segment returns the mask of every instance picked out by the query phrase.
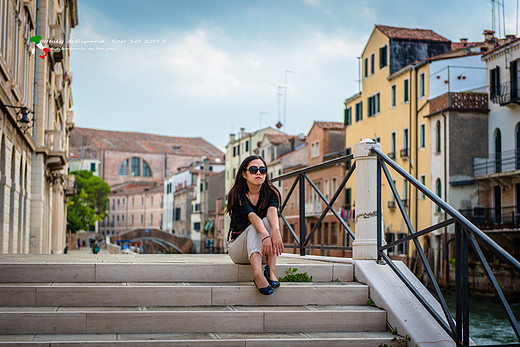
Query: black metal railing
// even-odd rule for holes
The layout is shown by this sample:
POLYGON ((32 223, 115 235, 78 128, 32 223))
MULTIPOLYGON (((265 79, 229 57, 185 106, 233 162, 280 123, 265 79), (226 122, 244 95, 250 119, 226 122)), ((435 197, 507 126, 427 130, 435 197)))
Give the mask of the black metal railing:
POLYGON ((520 103, 520 91, 515 83, 508 82, 500 85, 491 86, 490 90, 491 94, 490 100, 494 103, 499 104, 502 106, 512 103, 520 103))
POLYGON ((473 158, 473 173, 476 177, 484 175, 493 174, 503 172, 508 172, 518 170, 520 169, 520 149, 514 149, 496 153, 491 154, 488 158, 473 158))
MULTIPOLYGON (((322 245, 311 245, 310 242, 314 234, 321 224, 328 212, 332 212, 339 222, 341 227, 339 229, 347 233, 345 237, 355 239, 354 234, 346 222, 340 215, 333 206, 338 198, 355 169, 355 162, 350 165, 354 155, 350 154, 312 166, 282 175, 272 179, 272 182, 283 180, 294 177, 295 179, 279 210, 279 214, 295 241, 295 245, 287 244, 286 248, 299 248, 301 256, 306 255, 306 249, 317 249, 352 250, 352 246, 322 245), (345 177, 329 201, 320 190, 309 177, 307 173, 339 164, 344 164, 347 169, 345 177), (311 231, 307 235, 306 230, 306 202, 305 198, 306 184, 309 184, 326 206, 324 210, 319 213, 313 213, 316 217, 320 215, 311 231), (299 209, 299 236, 293 229, 283 213, 286 206, 297 185, 298 185, 299 199, 298 207, 299 209)), ((307 215, 309 215, 309 210, 307 210, 307 215)))
POLYGON ((480 207, 477 206, 469 209, 462 209, 458 211, 471 222, 481 229, 485 230, 510 228, 513 229, 520 228, 520 206, 514 206, 490 208, 480 207))
POLYGON ((379 261, 384 260, 409 289, 436 321, 446 332, 458 346, 469 346, 470 342, 469 331, 469 293, 468 252, 471 247, 478 257, 506 314, 512 328, 520 343, 520 327, 483 253, 480 244, 484 246, 495 254, 514 269, 520 272, 520 263, 460 213, 432 192, 378 149, 371 149, 378 159, 377 170, 378 199, 377 204, 377 232, 378 254, 379 261), (419 240, 419 237, 426 235, 433 231, 446 227, 451 224, 455 224, 455 262, 456 312, 454 321, 419 240), (403 202, 398 193, 388 170, 387 165, 408 181, 444 211, 451 218, 419 231, 415 231, 406 210, 403 202), (399 269, 385 251, 409 241, 413 242, 419 257, 426 271, 428 278, 433 287, 433 291, 440 304, 444 317, 437 312, 399 269), (382 241, 382 172, 384 174, 406 225, 409 235, 383 246, 382 241))

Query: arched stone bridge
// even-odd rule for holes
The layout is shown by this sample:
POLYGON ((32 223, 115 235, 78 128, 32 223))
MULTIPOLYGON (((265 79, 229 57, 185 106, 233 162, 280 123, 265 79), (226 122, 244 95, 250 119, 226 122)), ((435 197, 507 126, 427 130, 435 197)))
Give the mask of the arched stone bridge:
POLYGON ((138 243, 148 242, 154 244, 155 248, 163 249, 167 253, 191 253, 193 248, 193 243, 191 238, 179 236, 170 233, 160 229, 150 228, 136 228, 117 235, 114 235, 110 237, 111 242, 114 243, 125 240, 132 242, 140 242, 138 243))

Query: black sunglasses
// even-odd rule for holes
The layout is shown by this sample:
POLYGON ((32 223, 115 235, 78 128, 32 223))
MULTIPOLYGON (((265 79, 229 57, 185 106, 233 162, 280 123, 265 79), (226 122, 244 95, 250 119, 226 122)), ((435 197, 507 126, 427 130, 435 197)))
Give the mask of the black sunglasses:
POLYGON ((256 174, 259 170, 260 172, 260 174, 265 175, 267 172, 267 168, 264 166, 259 167, 259 168, 256 166, 252 166, 248 168, 248 171, 252 174, 256 174))

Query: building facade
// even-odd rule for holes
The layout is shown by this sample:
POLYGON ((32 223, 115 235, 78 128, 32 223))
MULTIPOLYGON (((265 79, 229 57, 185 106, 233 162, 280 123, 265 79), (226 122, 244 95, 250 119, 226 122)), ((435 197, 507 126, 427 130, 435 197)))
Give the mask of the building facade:
MULTIPOLYGON (((354 145, 364 138, 370 138, 381 143, 384 152, 393 160, 432 191, 437 191, 441 198, 458 208, 468 204, 462 196, 467 195, 473 196, 476 188, 467 172, 453 161, 467 155, 468 141, 481 141, 469 135, 472 128, 459 126, 464 118, 481 129, 486 120, 485 68, 480 59, 481 55, 494 47, 495 38, 486 31, 484 41, 470 43, 465 40, 454 43, 430 30, 401 28, 376 25, 362 55, 362 91, 345 101, 346 150, 350 154, 354 145)), ((416 232, 438 222, 440 217, 436 207, 416 189, 400 176, 394 176, 393 181, 416 232)), ((384 232, 388 243, 408 233, 389 185, 385 180, 383 184, 384 232)), ((412 264, 413 247, 408 248, 404 245, 396 249, 390 249, 389 253, 412 264)), ((432 247, 428 236, 423 241, 433 265, 440 263, 439 248, 432 247)), ((355 178, 347 184, 355 197, 355 178)), ((476 143, 475 149, 481 152, 481 145, 476 143)), ((438 273, 441 267, 435 266, 438 273)))
POLYGON ((0 140, 0 253, 63 253, 66 243, 66 196, 73 193, 73 182, 67 174, 67 158, 69 134, 73 126, 71 86, 71 73, 69 69, 69 58, 68 41, 71 29, 78 25, 77 0, 41 0, 37 10, 35 1, 0 0, 0 140), (47 51, 40 51, 43 46, 47 51))
MULTIPOLYGON (((306 138, 308 144, 280 158, 282 163, 283 173, 287 174, 304 166, 313 166, 344 155, 344 149, 345 129, 343 123, 315 121, 306 138)), ((339 256, 352 256, 349 252, 331 249, 330 247, 339 246, 349 246, 351 242, 340 222, 332 212, 328 211, 325 217, 316 228, 317 223, 326 205, 311 185, 305 181, 305 207, 304 205, 306 235, 310 234, 315 227, 316 229, 309 242, 309 246, 324 246, 330 248, 314 248, 309 252, 316 255, 339 256)), ((307 174, 310 179, 328 201, 332 198, 346 174, 346 164, 342 164, 326 167, 312 171, 307 174)), ((289 192, 296 178, 292 177, 283 180, 281 192, 283 199, 287 201, 283 214, 298 237, 300 228, 299 215, 300 208, 298 187, 295 188, 289 197, 289 192)), ((349 189, 341 191, 333 205, 335 211, 350 210, 352 203, 350 199, 351 193, 349 189)), ((284 244, 294 247, 296 242, 285 224, 280 224, 281 226, 284 244)), ((295 253, 299 252, 297 248, 292 248, 295 253)), ((287 252, 292 251, 288 247, 287 252)))

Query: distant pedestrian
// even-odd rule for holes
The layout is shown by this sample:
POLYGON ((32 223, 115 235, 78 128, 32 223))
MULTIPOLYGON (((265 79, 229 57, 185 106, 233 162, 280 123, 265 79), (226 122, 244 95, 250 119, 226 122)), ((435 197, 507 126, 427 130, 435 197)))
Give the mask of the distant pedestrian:
POLYGON ((265 162, 260 156, 253 155, 244 159, 240 166, 233 185, 228 194, 228 201, 226 212, 230 214, 231 220, 228 238, 228 252, 233 262, 237 264, 251 264, 253 271, 255 285, 263 295, 269 295, 273 293, 273 289, 280 286, 275 273, 276 258, 283 253, 284 247, 279 228, 278 209, 280 198, 280 194, 276 187, 271 183, 267 174, 267 166, 265 162), (267 265, 262 272, 262 255, 266 258, 267 265))
POLYGON ((95 254, 99 253, 100 249, 100 248, 97 241, 96 240, 93 244, 92 250, 93 248, 93 254, 95 254))
POLYGON ((82 240, 82 247, 86 247, 86 243, 85 240, 82 240))
POLYGON ((78 237, 77 242, 77 248, 80 249, 81 249, 81 241, 78 237))

